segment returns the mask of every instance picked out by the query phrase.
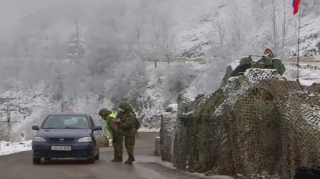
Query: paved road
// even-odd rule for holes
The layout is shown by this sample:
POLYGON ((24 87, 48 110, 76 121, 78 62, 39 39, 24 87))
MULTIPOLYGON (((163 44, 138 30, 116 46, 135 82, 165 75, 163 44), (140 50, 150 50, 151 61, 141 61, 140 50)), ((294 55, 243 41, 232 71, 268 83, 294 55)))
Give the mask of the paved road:
MULTIPOLYGON (((200 177, 193 176, 171 169, 165 167, 159 164, 160 158, 153 155, 154 147, 154 139, 159 133, 139 133, 139 139, 137 139, 136 152, 136 162, 132 165, 126 165, 123 163, 114 163, 110 162, 113 156, 112 148, 102 148, 100 155, 100 160, 93 164, 87 164, 85 161, 61 160, 52 161, 48 162, 44 162, 40 165, 33 165, 31 152, 25 152, 7 156, 0 157, 0 179, 36 179, 34 178, 42 179, 105 179, 109 178, 116 179, 122 179, 126 178, 135 179, 191 179, 197 179, 200 177)), ((128 158, 125 154, 125 160, 128 158)))

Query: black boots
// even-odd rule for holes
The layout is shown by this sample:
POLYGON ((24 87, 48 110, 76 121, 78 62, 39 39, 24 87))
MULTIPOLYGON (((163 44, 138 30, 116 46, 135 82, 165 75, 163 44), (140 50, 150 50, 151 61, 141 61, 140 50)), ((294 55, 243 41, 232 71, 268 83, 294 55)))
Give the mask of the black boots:
MULTIPOLYGON (((135 157, 134 159, 133 155, 129 155, 128 160, 124 162, 126 163, 124 164, 132 164, 133 161, 135 161, 135 157)), ((123 160, 123 158, 121 157, 113 157, 115 158, 111 161, 114 162, 122 162, 123 160)))
POLYGON ((133 161, 135 161, 134 157, 132 156, 134 155, 129 155, 128 160, 124 162, 126 163, 124 164, 132 164, 133 161))
POLYGON ((111 161, 114 162, 122 162, 123 161, 122 157, 118 157, 120 156, 116 157, 113 157, 115 158, 111 161))

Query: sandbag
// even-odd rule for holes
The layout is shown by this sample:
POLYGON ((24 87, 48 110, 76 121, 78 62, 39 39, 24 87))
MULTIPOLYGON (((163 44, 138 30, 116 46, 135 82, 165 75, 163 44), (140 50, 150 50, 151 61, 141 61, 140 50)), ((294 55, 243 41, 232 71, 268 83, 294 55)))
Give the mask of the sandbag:
POLYGON ((107 136, 104 135, 100 137, 99 144, 100 147, 109 147, 109 140, 107 136))

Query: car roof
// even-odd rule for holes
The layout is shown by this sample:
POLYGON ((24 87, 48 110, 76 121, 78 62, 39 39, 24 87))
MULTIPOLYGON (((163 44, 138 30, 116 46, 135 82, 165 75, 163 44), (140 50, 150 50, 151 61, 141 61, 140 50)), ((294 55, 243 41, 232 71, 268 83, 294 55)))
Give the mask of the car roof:
POLYGON ((48 115, 51 116, 56 116, 60 115, 58 116, 63 115, 71 115, 75 116, 73 115, 82 116, 88 116, 90 115, 86 113, 76 112, 63 112, 59 113, 52 113, 48 115))

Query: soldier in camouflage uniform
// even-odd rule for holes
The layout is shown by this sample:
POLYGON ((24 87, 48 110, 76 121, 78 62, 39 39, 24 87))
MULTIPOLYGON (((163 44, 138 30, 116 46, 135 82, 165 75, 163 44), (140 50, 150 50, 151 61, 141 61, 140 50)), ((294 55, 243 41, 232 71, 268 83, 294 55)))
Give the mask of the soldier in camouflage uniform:
POLYGON ((116 124, 115 120, 117 116, 116 114, 104 108, 99 111, 99 115, 100 115, 102 119, 106 121, 106 128, 108 129, 110 137, 111 138, 114 149, 114 160, 113 158, 112 162, 120 162, 124 159, 122 159, 123 149, 123 137, 120 133, 118 129, 117 122, 116 124))
POLYGON ((132 164, 132 162, 136 160, 135 159, 133 155, 135 144, 135 136, 137 132, 137 130, 140 126, 140 124, 136 117, 135 113, 134 113, 132 108, 128 102, 122 101, 119 105, 120 110, 118 114, 119 121, 117 121, 120 132, 124 137, 125 139, 125 145, 129 157, 125 164, 132 164))
POLYGON ((275 56, 271 49, 270 48, 266 48, 264 52, 264 56, 265 55, 269 58, 271 59, 276 57, 275 56))

